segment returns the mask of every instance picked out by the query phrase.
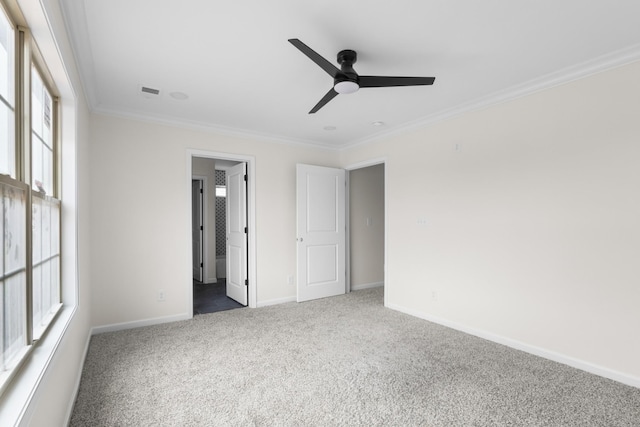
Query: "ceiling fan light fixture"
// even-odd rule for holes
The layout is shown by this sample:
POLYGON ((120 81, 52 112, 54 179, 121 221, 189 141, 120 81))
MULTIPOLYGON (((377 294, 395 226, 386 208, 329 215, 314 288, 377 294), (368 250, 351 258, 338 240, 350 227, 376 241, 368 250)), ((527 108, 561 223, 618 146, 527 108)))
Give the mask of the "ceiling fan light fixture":
POLYGON ((289 39, 288 41, 332 77, 334 85, 314 107, 308 113, 313 114, 316 112, 339 94, 349 94, 358 91, 360 87, 367 88, 385 87, 408 86, 433 85, 436 77, 407 77, 385 76, 359 76, 357 72, 353 69, 353 65, 357 60, 357 53, 352 50, 343 50, 338 53, 337 60, 341 67, 338 68, 298 39, 289 39))
POLYGON ((337 83, 334 85, 334 89, 337 93, 342 94, 349 94, 358 91, 359 87, 358 83, 352 81, 344 80, 346 81, 341 81, 337 83))

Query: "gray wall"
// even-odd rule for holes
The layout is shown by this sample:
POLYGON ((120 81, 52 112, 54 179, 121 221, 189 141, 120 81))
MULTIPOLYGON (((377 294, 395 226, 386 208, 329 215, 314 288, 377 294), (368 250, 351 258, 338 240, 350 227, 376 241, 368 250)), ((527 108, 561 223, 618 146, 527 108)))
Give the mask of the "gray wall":
POLYGON ((349 192, 350 204, 349 208, 350 234, 350 267, 351 289, 355 290, 369 287, 380 286, 384 284, 384 165, 381 164, 349 171, 349 192))

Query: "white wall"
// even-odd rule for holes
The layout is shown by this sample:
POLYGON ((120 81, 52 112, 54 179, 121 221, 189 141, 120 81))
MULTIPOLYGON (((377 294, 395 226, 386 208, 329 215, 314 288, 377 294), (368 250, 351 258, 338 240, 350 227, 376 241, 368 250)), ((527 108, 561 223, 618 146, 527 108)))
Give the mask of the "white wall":
POLYGON ((350 269, 351 289, 353 290, 382 285, 384 281, 384 164, 380 164, 350 171, 349 176, 349 197, 350 269))
POLYGON ((162 318, 179 318, 188 312, 187 290, 191 285, 191 254, 184 249, 190 247, 190 189, 187 185, 187 149, 239 155, 250 155, 255 158, 256 190, 257 291, 258 303, 262 304, 295 296, 295 284, 287 284, 288 277, 295 274, 295 166, 297 162, 333 166, 338 162, 336 152, 313 148, 237 138, 212 133, 99 115, 94 115, 92 120, 91 173, 92 191, 91 200, 92 242, 92 325, 105 326, 162 318), (157 289, 162 289, 167 297, 165 302, 157 302, 157 289))
POLYGON ((400 136, 347 150, 341 157, 344 165, 386 156, 388 244, 386 298, 391 307, 480 334, 640 386, 640 341, 638 337, 640 284, 640 196, 640 119, 640 63, 635 63, 506 103, 473 112, 400 136))
MULTIPOLYGON (((640 385, 640 341, 637 337, 640 268, 636 259, 640 248, 639 154, 640 64, 636 63, 528 97, 469 114, 398 137, 341 152, 343 166, 385 156, 388 204, 388 281, 385 292, 390 306, 542 352, 640 385)), ((185 166, 187 148, 256 156, 258 301, 275 301, 295 295, 295 284, 287 285, 287 277, 295 274, 295 163, 336 166, 338 155, 330 151, 237 138, 89 114, 56 0, 42 0, 49 16, 44 17, 37 0, 20 0, 35 36, 57 82, 68 81, 70 85, 59 84, 65 111, 76 110, 76 124, 65 122, 65 134, 74 136, 65 167, 73 169, 67 187, 65 209, 78 231, 65 232, 67 250, 77 262, 78 306, 26 409, 23 425, 64 425, 73 402, 91 324, 97 326, 183 315, 187 306, 185 286, 190 286, 189 221, 189 196, 185 166), (161 287, 167 294, 167 302, 156 302, 156 290, 161 287)))
POLYGON ((637 221, 640 205, 636 195, 640 178, 637 164, 640 127, 637 120, 640 64, 633 64, 490 108, 466 114, 423 129, 338 153, 304 147, 255 141, 104 116, 93 116, 91 161, 93 325, 106 325, 183 315, 187 302, 183 284, 189 281, 190 255, 184 252, 189 234, 188 189, 185 183, 185 153, 187 148, 256 156, 258 303, 294 297, 296 284, 287 285, 287 276, 295 274, 295 166, 297 162, 334 166, 338 157, 343 166, 385 157, 388 238, 386 297, 390 307, 431 319, 628 382, 640 382, 640 343, 633 339, 640 317, 637 309, 639 268, 634 258, 640 246, 637 221), (145 200, 141 198, 133 182, 148 182, 145 200), (161 287, 168 297, 165 303, 156 302, 156 290, 161 287))
POLYGON ((216 262, 216 213, 215 206, 216 202, 215 189, 215 159, 192 158, 192 175, 206 177, 206 210, 205 208, 206 215, 203 220, 205 235, 205 245, 203 257, 204 263, 204 283, 214 283, 217 281, 216 262))

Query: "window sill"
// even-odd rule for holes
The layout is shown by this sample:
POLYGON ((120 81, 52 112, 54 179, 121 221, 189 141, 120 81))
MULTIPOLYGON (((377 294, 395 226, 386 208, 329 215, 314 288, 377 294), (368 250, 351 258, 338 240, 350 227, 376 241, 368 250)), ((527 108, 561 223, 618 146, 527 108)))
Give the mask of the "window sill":
POLYGON ((37 345, 33 346, 30 353, 26 358, 6 387, 0 398, 0 426, 13 426, 19 424, 25 415, 31 401, 69 326, 77 308, 73 307, 63 307, 53 323, 42 339, 38 341, 37 345))

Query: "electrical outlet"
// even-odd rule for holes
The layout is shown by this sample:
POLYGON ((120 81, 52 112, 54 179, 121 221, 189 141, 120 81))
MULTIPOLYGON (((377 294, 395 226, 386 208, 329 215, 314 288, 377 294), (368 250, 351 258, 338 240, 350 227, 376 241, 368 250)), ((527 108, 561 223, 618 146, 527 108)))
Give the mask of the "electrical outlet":
POLYGON ((289 275, 287 281, 288 285, 293 285, 293 281, 294 279, 293 275, 289 275))
POLYGON ((157 301, 162 302, 166 301, 166 296, 164 291, 162 290, 158 290, 157 293, 157 301))

